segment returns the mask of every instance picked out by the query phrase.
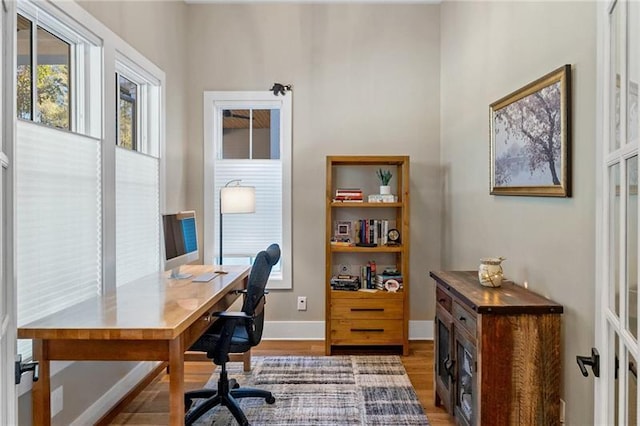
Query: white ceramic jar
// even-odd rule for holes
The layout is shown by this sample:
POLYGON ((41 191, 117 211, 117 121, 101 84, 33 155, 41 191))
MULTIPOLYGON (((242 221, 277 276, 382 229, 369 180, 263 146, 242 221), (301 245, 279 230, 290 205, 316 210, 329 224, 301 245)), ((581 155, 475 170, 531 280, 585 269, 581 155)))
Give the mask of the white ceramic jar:
POLYGON ((503 279, 503 270, 501 264, 507 258, 501 257, 494 258, 482 258, 478 271, 478 277, 481 285, 489 287, 500 287, 503 279))

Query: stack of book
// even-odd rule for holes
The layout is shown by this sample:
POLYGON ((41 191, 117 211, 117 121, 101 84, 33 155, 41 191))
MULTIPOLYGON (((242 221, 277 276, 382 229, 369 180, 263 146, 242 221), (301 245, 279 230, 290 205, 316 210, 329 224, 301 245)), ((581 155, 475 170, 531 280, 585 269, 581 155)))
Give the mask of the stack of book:
POLYGON ((375 279, 375 288, 379 290, 385 290, 385 284, 387 281, 392 279, 398 282, 400 286, 398 290, 403 289, 403 278, 401 274, 396 270, 389 270, 385 269, 382 273, 378 274, 375 279))
POLYGON ((363 193, 361 189, 353 188, 340 188, 336 190, 335 197, 333 201, 336 202, 363 202, 363 193))
POLYGON ((348 275, 336 275, 331 278, 330 283, 333 290, 343 290, 356 291, 360 289, 360 278, 356 276, 348 275))

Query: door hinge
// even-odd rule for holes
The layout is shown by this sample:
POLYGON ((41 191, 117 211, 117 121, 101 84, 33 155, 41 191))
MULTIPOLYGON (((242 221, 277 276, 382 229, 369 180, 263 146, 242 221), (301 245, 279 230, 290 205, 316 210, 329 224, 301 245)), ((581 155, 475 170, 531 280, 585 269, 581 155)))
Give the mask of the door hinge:
POLYGON ((581 371, 584 377, 588 377, 588 372, 585 366, 591 366, 593 373, 594 377, 599 377, 600 365, 600 359, 599 354, 596 348, 591 348, 591 357, 583 356, 576 356, 576 360, 581 371))
POLYGON ((18 353, 15 363, 15 384, 17 385, 21 383, 21 378, 22 374, 29 371, 33 371, 33 375, 32 379, 35 383, 39 378, 39 364, 37 361, 27 362, 22 362, 22 355, 18 353))

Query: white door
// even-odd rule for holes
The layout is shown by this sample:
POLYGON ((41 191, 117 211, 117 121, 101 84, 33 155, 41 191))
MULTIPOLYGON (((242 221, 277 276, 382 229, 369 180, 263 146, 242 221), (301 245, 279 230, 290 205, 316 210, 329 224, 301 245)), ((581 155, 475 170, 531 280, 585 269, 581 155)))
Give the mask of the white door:
POLYGON ((638 318, 640 313, 638 299, 639 270, 638 265, 639 218, 638 185, 638 136, 640 128, 638 118, 638 85, 640 81, 640 4, 636 1, 619 0, 598 3, 599 64, 598 75, 599 131, 597 193, 597 260, 596 281, 597 301, 596 344, 600 354, 600 378, 595 379, 595 402, 594 423, 598 425, 638 425, 639 394, 637 387, 637 373, 640 354, 638 318))
POLYGON ((15 22, 15 13, 14 2, 3 0, 0 5, 2 19, 0 19, 0 43, 2 51, 0 58, 0 98, 3 102, 0 106, 0 164, 0 285, 0 425, 17 425, 17 411, 16 388, 14 380, 14 364, 16 348, 16 323, 14 281, 12 277, 12 199, 12 186, 10 156, 13 147, 15 114, 14 109, 13 70, 15 22))

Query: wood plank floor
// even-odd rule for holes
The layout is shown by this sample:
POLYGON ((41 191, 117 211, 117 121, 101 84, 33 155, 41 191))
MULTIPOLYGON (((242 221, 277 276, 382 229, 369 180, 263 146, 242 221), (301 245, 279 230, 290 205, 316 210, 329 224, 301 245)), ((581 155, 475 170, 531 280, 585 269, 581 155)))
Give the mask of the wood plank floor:
MULTIPOLYGON (((449 416, 443 409, 434 405, 433 372, 433 341, 411 341, 409 355, 400 357, 432 426, 450 426, 454 425, 449 416)), ((168 425, 168 377, 165 373, 161 373, 130 403, 123 408, 110 424, 115 425, 168 425)), ((304 356, 324 356, 324 341, 264 341, 252 350, 252 355, 257 356, 291 355, 304 356)), ((186 362, 185 367, 185 388, 188 390, 202 388, 211 375, 215 366, 209 362, 186 362)))

